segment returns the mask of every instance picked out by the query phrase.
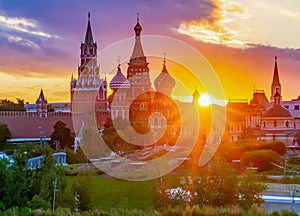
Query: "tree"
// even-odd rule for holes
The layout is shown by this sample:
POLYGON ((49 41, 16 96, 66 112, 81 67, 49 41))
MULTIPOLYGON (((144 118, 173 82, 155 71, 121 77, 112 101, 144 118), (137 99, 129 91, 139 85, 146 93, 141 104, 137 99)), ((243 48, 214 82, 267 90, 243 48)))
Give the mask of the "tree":
MULTIPOLYGON (((68 128, 67 128, 65 123, 61 121, 57 121, 53 127, 54 128, 54 132, 50 135, 52 144, 54 144, 54 141, 59 141, 60 146, 64 149, 65 147, 69 147, 70 148, 73 146, 74 140, 72 136, 71 135, 71 130, 68 128)), ((55 149, 55 146, 54 147, 55 149)))
POLYGON ((267 186, 259 181, 258 175, 257 175, 256 171, 252 170, 247 170, 244 176, 241 178, 239 186, 239 193, 241 197, 240 202, 241 206, 245 209, 249 209, 253 204, 261 205, 263 201, 261 197, 260 199, 260 194, 267 189, 267 186))
POLYGON ((238 189, 237 180, 237 174, 229 166, 224 160, 219 159, 211 162, 209 170, 202 169, 198 178, 197 183, 198 183, 197 188, 198 200, 197 200, 200 205, 219 206, 234 204, 236 203, 238 197, 237 193, 238 189))
POLYGON ((258 168, 258 171, 265 171, 273 169, 275 167, 271 164, 278 162, 279 157, 277 153, 271 150, 257 150, 253 151, 249 151, 244 153, 241 158, 241 164, 243 167, 247 167, 250 164, 258 168))
POLYGON ((17 98, 17 103, 14 102, 7 99, 0 100, 0 111, 26 111, 25 107, 24 106, 24 100, 22 99, 17 98))
POLYGON ((0 150, 3 150, 5 146, 7 143, 7 139, 11 138, 12 135, 9 129, 6 124, 0 124, 0 150))

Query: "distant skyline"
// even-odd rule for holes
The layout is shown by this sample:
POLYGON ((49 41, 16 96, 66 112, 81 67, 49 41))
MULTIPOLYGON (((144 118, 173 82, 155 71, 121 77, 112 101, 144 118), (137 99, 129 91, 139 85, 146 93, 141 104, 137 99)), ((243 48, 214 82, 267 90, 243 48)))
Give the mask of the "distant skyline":
MULTIPOLYGON (((266 2, 255 0, 234 1, 218 0, 180 0, 148 1, 144 0, 120 1, 98 1, 90 0, 84 1, 74 0, 42 2, 30 0, 25 3, 21 0, 11 1, 0 0, 0 99, 7 98, 13 100, 20 97, 27 102, 34 103, 38 96, 40 88, 44 89, 45 95, 50 103, 56 102, 69 101, 69 83, 71 74, 77 75, 77 65, 79 61, 80 42, 84 39, 87 22, 87 14, 91 11, 91 21, 94 39, 98 45, 98 51, 120 40, 134 36, 133 28, 136 21, 136 13, 140 12, 140 22, 143 27, 142 35, 163 35, 179 39, 191 45, 205 56, 217 73, 224 88, 226 99, 251 99, 254 88, 259 90, 263 89, 269 100, 274 64, 274 56, 278 56, 279 75, 282 87, 282 95, 284 100, 296 99, 300 94, 299 82, 300 62, 300 42, 298 38, 300 34, 300 2, 296 0, 270 0, 266 2)), ((122 71, 126 73, 127 68, 123 66, 122 71)))

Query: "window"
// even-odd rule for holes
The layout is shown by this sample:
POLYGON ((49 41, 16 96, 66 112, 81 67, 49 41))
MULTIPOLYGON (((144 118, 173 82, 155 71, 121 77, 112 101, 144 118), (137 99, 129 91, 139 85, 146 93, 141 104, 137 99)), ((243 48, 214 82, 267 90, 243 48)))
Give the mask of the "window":
POLYGON ((286 127, 289 127, 289 121, 286 121, 286 127))
POLYGON ((289 106, 287 105, 283 106, 287 109, 289 109, 289 106))
POLYGON ((295 105, 294 108, 294 110, 299 110, 299 105, 295 105))
POLYGON ((274 127, 277 127, 277 122, 278 121, 274 120, 274 127))
POLYGON ((263 127, 266 127, 266 122, 264 121, 263 123, 263 127))

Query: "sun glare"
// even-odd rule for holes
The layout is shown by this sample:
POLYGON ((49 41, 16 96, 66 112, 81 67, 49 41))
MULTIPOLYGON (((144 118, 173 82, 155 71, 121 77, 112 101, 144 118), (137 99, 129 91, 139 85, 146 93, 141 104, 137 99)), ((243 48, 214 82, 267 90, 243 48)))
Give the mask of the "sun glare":
POLYGON ((211 105, 211 101, 209 97, 206 93, 201 93, 199 98, 198 100, 198 104, 203 107, 205 107, 211 105))

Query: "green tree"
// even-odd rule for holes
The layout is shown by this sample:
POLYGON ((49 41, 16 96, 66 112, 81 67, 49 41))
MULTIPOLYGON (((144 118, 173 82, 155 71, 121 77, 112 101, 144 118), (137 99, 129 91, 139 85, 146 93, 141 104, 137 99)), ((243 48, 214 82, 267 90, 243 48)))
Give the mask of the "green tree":
POLYGON ((3 150, 5 147, 7 143, 7 139, 10 139, 12 135, 9 129, 6 124, 0 124, 0 150, 3 150))
POLYGON ((247 170, 243 176, 240 181, 239 188, 239 193, 241 197, 240 202, 241 206, 245 209, 249 209, 253 204, 261 205, 263 201, 260 197, 261 193, 267 189, 267 186, 259 181, 259 177, 256 172, 257 171, 251 170, 247 170))
POLYGON ((13 181, 12 172, 7 168, 7 164, 4 160, 0 160, 0 183, 1 181, 0 188, 0 211, 2 211, 12 206, 13 205, 13 201, 11 196, 13 192, 13 181))
POLYGON ((200 172, 197 182, 198 182, 197 189, 197 194, 199 194, 198 198, 198 202, 201 206, 205 205, 214 206, 221 206, 233 204, 237 202, 238 195, 237 193, 238 189, 237 180, 237 174, 229 166, 224 160, 218 159, 211 162, 209 170, 203 168, 200 172))
MULTIPOLYGON (((54 141, 59 141, 59 143, 62 149, 66 148, 64 147, 68 147, 70 148, 73 146, 74 140, 71 134, 71 130, 68 128, 67 128, 65 123, 61 121, 57 121, 54 126, 53 125, 54 130, 50 137, 51 137, 51 141, 53 145, 54 143, 54 141)), ((54 147, 55 149, 55 146, 54 147)))
POLYGON ((73 187, 77 197, 79 203, 77 205, 80 210, 87 210, 92 208, 91 197, 91 179, 94 174, 92 171, 86 171, 83 176, 79 176, 77 181, 74 185, 73 187))
POLYGON ((6 99, 0 100, 0 111, 26 111, 25 107, 24 106, 24 100, 22 99, 17 98, 17 103, 14 102, 10 100, 6 99))

